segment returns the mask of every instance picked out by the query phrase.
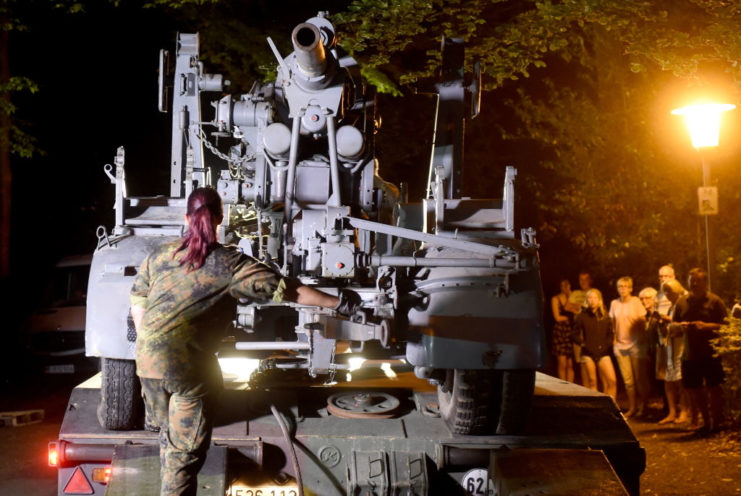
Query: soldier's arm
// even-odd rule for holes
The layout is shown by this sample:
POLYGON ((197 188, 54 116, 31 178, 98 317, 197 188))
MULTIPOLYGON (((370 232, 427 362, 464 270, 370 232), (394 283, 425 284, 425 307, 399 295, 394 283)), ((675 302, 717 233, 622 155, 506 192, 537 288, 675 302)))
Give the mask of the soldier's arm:
POLYGON ((307 286, 300 284, 291 291, 286 291, 286 300, 303 305, 324 307, 327 308, 334 308, 338 306, 340 302, 340 299, 336 297, 307 286))
POLYGON ((138 332, 140 331, 141 323, 143 319, 146 309, 142 306, 135 305, 131 307, 131 313, 135 328, 138 332))

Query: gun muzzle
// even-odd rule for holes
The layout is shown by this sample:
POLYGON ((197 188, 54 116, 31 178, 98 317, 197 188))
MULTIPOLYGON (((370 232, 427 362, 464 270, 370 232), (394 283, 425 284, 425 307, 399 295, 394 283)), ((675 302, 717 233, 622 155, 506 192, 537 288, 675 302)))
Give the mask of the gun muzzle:
POLYGON ((312 24, 308 23, 301 23, 296 26, 293 31, 291 36, 296 56, 296 62, 301 72, 308 77, 315 77, 324 74, 327 68, 327 60, 320 32, 318 28, 312 24))

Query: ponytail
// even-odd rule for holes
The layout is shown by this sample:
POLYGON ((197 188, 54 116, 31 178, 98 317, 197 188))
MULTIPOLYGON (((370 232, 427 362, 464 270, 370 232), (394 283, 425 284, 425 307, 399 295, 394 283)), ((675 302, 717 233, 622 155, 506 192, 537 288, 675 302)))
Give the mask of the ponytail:
POLYGON ((210 188, 197 188, 188 196, 187 209, 187 214, 189 222, 189 226, 182 243, 175 252, 173 256, 182 250, 187 249, 185 256, 180 260, 180 265, 188 265, 188 271, 196 270, 203 266, 206 257, 216 242, 216 226, 223 218, 221 199, 216 191, 210 188))

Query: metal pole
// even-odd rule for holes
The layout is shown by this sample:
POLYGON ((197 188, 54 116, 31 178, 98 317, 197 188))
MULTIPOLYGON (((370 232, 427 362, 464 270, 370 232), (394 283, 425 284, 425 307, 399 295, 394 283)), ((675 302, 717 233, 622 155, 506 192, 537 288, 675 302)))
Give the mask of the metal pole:
MULTIPOLYGON (((708 214, 704 215, 705 231, 705 236, 706 258, 708 290, 711 290, 711 265, 710 246, 709 223, 708 214)), ((703 153, 701 154, 702 164, 703 187, 708 187, 710 180, 710 174, 709 165, 703 153)))

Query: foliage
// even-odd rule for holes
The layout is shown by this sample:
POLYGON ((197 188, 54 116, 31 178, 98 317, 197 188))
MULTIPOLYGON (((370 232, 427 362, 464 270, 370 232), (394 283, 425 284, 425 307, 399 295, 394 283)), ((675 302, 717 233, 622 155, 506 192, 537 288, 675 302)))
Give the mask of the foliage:
MULTIPOLYGON (((18 108, 13 102, 13 95, 24 91, 35 93, 39 90, 38 85, 28 77, 8 75, 6 80, 0 81, 0 112, 10 118, 7 138, 3 136, 7 140, 10 154, 25 158, 30 158, 36 154, 44 153, 37 145, 37 140, 23 129, 27 124, 18 118, 18 108)), ((85 12, 83 3, 73 0, 39 0, 22 3, 15 0, 4 0, 0 5, 1 30, 8 33, 25 31, 29 28, 23 17, 33 11, 35 16, 46 10, 59 10, 72 14, 85 12)), ((9 46, 3 46, 0 57, 10 57, 9 46)))
POLYGON ((467 60, 480 59, 484 65, 488 88, 501 87, 505 81, 528 77, 533 69, 545 67, 553 55, 567 61, 577 60, 588 66, 590 38, 594 29, 605 30, 622 45, 633 72, 642 72, 650 63, 680 75, 694 75, 703 61, 720 61, 726 64, 725 70, 738 80, 741 75, 741 67, 736 63, 741 36, 736 27, 741 17, 741 11, 736 2, 714 2, 710 0, 661 1, 655 2, 612 0, 575 0, 560 2, 543 1, 525 2, 510 0, 411 0, 390 2, 386 0, 354 0, 345 11, 333 17, 344 34, 339 43, 369 66, 386 71, 391 79, 406 84, 433 76, 439 65, 439 40, 443 36, 464 38, 468 47, 467 60))
POLYGON ((727 411, 730 415, 730 420, 735 424, 741 423, 741 319, 731 318, 728 326, 724 326, 718 331, 719 337, 711 341, 717 356, 721 357, 723 363, 723 367, 726 375, 723 387, 727 411))
MULTIPOLYGON (((9 149, 11 154, 26 158, 30 158, 36 153, 44 153, 36 147, 36 139, 27 133, 18 125, 17 119, 12 118, 9 131, 9 149)), ((24 91, 28 91, 34 93, 38 91, 38 87, 34 82, 27 78, 21 77, 11 77, 9 81, 4 84, 0 84, 0 95, 6 94, 10 96, 15 92, 24 91)), ((11 98, 0 98, 0 112, 12 117, 16 113, 17 108, 12 102, 11 98)))

